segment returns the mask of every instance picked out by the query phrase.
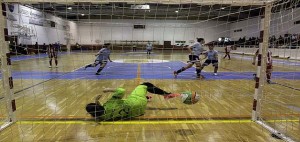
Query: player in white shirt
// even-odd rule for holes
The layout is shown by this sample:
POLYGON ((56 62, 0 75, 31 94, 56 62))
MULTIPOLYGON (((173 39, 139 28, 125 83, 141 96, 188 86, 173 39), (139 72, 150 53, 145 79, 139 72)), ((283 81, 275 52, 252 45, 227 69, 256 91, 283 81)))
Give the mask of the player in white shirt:
POLYGON ((86 66, 85 65, 85 69, 89 67, 96 67, 99 63, 100 65, 100 66, 98 70, 97 71, 96 75, 100 75, 100 73, 106 65, 108 60, 111 62, 113 61, 110 58, 110 52, 111 54, 110 47, 110 43, 105 43, 103 47, 95 56, 97 56, 96 60, 94 61, 95 62, 86 66))
POLYGON ((150 55, 153 47, 152 46, 152 42, 151 44, 148 40, 147 46, 146 44, 147 55, 150 55))
POLYGON ((191 68, 195 63, 196 67, 197 76, 200 75, 200 70, 201 72, 200 68, 201 68, 200 56, 202 53, 204 49, 203 50, 203 45, 205 42, 206 41, 202 38, 197 38, 197 42, 196 42, 192 45, 188 46, 187 48, 189 51, 190 52, 189 57, 188 65, 178 70, 173 72, 173 73, 175 77, 176 78, 178 74, 184 71, 189 68, 191 68))
POLYGON ((218 53, 215 49, 214 51, 214 45, 212 44, 207 45, 209 46, 209 51, 207 51, 203 54, 205 55, 204 59, 207 58, 205 62, 202 64, 199 75, 198 76, 198 77, 202 76, 200 74, 202 70, 205 66, 208 66, 211 62, 214 67, 214 75, 217 75, 218 67, 218 53))

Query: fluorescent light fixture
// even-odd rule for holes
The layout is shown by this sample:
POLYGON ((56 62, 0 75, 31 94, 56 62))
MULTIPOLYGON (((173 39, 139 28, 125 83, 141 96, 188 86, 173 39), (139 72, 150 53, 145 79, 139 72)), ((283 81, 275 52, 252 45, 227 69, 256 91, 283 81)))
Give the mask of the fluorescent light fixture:
POLYGON ((135 9, 146 10, 150 10, 150 5, 131 5, 131 9, 135 9))
POLYGON ((69 7, 66 9, 71 10, 72 10, 72 7, 69 7))
POLYGON ((225 7, 220 8, 223 9, 225 9, 225 7))
POLYGON ((84 16, 86 14, 81 14, 81 16, 84 16))
POLYGON ((177 13, 180 11, 175 11, 177 13))

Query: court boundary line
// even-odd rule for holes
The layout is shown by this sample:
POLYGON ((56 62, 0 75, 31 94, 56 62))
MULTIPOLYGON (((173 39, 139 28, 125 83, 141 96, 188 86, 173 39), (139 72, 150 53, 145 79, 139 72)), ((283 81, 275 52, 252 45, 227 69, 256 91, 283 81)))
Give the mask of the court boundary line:
MULTIPOLYGON (((251 119, 251 115, 246 114, 242 114, 240 115, 214 115, 194 116, 143 116, 131 118, 126 119, 129 120, 149 120, 147 121, 156 120, 236 120, 247 119, 251 119)), ((53 120, 51 121, 60 120, 66 120, 64 121, 71 120, 95 120, 95 118, 88 116, 70 116, 72 115, 66 116, 41 116, 27 115, 23 115, 18 117, 19 120, 53 120)), ((300 115, 300 113, 292 113, 288 114, 266 114, 263 116, 270 117, 284 117, 299 117, 300 115)), ((0 116, 0 118, 3 118, 5 116, 0 116)))
MULTIPOLYGON (((162 120, 148 121, 143 120, 133 121, 66 121, 62 120, 56 121, 39 121, 25 120, 17 121, 16 124, 31 124, 29 125, 36 124, 80 124, 84 125, 89 124, 110 125, 153 125, 172 124, 229 124, 227 123, 231 124, 236 123, 236 124, 245 123, 255 123, 257 122, 250 120, 252 119, 242 119, 240 120, 170 120, 160 121, 162 120)), ((271 123, 278 122, 299 122, 299 120, 294 119, 292 120, 268 120, 264 122, 273 122, 271 123)))

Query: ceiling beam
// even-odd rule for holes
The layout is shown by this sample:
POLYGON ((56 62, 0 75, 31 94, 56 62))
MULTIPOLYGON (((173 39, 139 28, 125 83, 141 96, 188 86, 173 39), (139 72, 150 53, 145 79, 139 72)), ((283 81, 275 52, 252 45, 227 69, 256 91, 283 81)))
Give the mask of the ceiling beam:
POLYGON ((186 4, 191 3, 205 5, 223 4, 236 5, 240 6, 253 5, 264 5, 268 2, 270 2, 273 0, 3 0, 3 2, 8 2, 27 3, 31 3, 48 2, 63 3, 65 4, 77 2, 99 3, 103 3, 120 2, 124 2, 134 4, 140 3, 139 4, 149 3, 153 3, 172 4, 186 4))

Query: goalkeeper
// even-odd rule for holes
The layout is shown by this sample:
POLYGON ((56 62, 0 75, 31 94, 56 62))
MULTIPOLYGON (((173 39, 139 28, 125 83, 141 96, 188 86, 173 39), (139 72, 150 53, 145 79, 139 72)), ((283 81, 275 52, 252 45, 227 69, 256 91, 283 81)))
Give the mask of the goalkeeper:
POLYGON ((114 92, 111 98, 106 102, 102 105, 100 104, 99 100, 101 97, 101 95, 98 95, 95 99, 95 103, 91 103, 86 106, 86 111, 93 117, 97 119, 104 120, 121 120, 135 117, 143 115, 145 112, 146 107, 148 100, 152 97, 146 96, 147 92, 164 96, 167 100, 167 98, 172 98, 178 96, 178 94, 173 94, 169 92, 167 92, 157 87, 150 83, 146 82, 137 86, 132 92, 126 99, 122 99, 124 95, 125 91, 126 90, 122 88, 112 89, 104 89, 103 91, 104 93, 109 92, 114 92))

